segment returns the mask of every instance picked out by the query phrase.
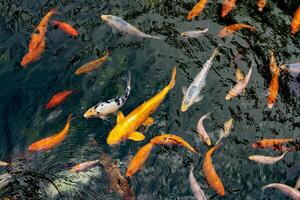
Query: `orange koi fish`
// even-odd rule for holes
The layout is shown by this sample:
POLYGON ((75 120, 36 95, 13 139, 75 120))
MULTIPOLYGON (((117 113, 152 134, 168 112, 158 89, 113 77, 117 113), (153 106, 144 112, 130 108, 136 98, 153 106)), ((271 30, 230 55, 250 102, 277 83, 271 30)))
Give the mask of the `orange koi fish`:
POLYGON ((199 0, 199 1, 192 9, 188 14, 187 19, 188 20, 192 20, 192 18, 193 18, 200 15, 203 10, 205 7, 208 1, 209 0, 199 0))
POLYGON ((221 12, 221 16, 224 17, 235 7, 236 3, 237 0, 224 0, 223 3, 222 11, 221 12))
POLYGON ((129 139, 136 141, 140 141, 144 140, 145 136, 141 133, 136 130, 142 125, 150 125, 155 121, 150 116, 159 106, 165 98, 169 91, 173 88, 175 84, 176 72, 176 67, 174 67, 172 71, 172 75, 170 83, 166 87, 153 97, 139 106, 135 109, 129 114, 125 117, 123 113, 121 112, 118 113, 116 126, 112 129, 107 138, 107 144, 111 145, 118 144, 123 141, 129 139))
POLYGON ((92 71, 97 69, 98 68, 107 60, 109 56, 109 52, 107 51, 106 50, 106 54, 102 57, 93 61, 89 62, 78 68, 75 72, 76 76, 77 75, 88 73, 92 71))
POLYGON ((225 37, 226 37, 236 32, 237 31, 238 31, 243 28, 250 29, 251 31, 255 31, 256 30, 255 27, 245 24, 232 24, 234 25, 230 25, 223 28, 218 34, 218 36, 222 38, 225 37))
POLYGON ((27 51, 32 52, 37 49, 40 45, 45 39, 45 37, 42 37, 41 34, 34 33, 31 35, 31 39, 29 45, 29 50, 27 51))
POLYGON ((299 6, 294 15, 291 25, 291 32, 292 34, 296 34, 298 32, 300 25, 300 6, 299 6))
POLYGON ((281 148, 280 147, 285 143, 287 143, 295 141, 294 139, 262 139, 262 140, 254 142, 252 145, 252 148, 265 148, 278 149, 280 150, 281 148))
POLYGON ((57 10, 53 8, 54 9, 52 9, 44 16, 35 30, 35 32, 36 32, 42 36, 40 37, 45 37, 48 25, 48 23, 53 15, 57 13, 57 10))
POLYGON ((220 196, 224 196, 225 194, 225 190, 223 184, 221 180, 218 176, 213 166, 212 161, 212 155, 216 149, 217 150, 220 146, 220 144, 217 145, 209 150, 205 155, 203 163, 203 173, 210 187, 217 192, 220 196))
POLYGON ((31 144, 28 148, 28 149, 30 152, 41 151, 46 151, 51 149, 55 147, 61 143, 64 139, 68 133, 70 128, 70 123, 72 118, 72 114, 71 113, 68 117, 65 127, 59 132, 51 136, 40 140, 31 144))
POLYGON ((270 81, 269 88, 269 93, 267 101, 267 105, 270 110, 274 105, 275 102, 278 95, 279 85, 279 76, 280 70, 277 66, 277 69, 272 76, 271 83, 270 81))
POLYGON ((69 172, 79 172, 84 171, 96 166, 98 163, 99 165, 99 160, 92 160, 94 161, 89 161, 77 164, 69 170, 71 171, 69 172))
POLYGON ((162 134, 164 135, 157 136, 151 140, 152 145, 153 144, 160 145, 179 145, 184 147, 191 151, 191 152, 196 153, 198 152, 187 142, 180 137, 175 135, 169 134, 162 134))
POLYGON ((46 109, 50 109, 59 105, 63 103, 73 92, 72 90, 64 90, 66 91, 59 92, 54 95, 49 101, 46 106, 46 109))
MULTIPOLYGON (((33 47, 29 47, 33 49, 34 50, 29 51, 23 58, 20 64, 22 67, 26 67, 29 64, 40 59, 41 55, 44 51, 46 46, 46 40, 44 39, 37 45, 39 46, 33 47)), ((35 45, 34 43, 33 45, 35 45)))
POLYGON ((258 10, 261 11, 263 10, 266 5, 266 0, 258 0, 257 7, 258 5, 258 10))
POLYGON ((78 32, 74 27, 67 23, 55 20, 51 20, 52 23, 65 33, 73 37, 77 37, 79 33, 78 32))

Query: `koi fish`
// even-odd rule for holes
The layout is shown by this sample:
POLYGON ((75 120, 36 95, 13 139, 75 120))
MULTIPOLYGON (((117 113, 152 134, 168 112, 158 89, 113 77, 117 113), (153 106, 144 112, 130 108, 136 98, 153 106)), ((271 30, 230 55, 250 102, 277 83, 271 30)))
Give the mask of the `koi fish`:
POLYGON ((127 22, 123 19, 116 16, 110 15, 101 15, 101 19, 105 22, 110 26, 124 33, 126 33, 130 35, 139 37, 146 38, 162 39, 161 37, 153 36, 144 33, 132 25, 127 22))
POLYGON ((292 34, 296 34, 298 32, 300 25, 300 6, 299 6, 294 15, 291 25, 291 32, 292 34))
POLYGON ((274 157, 267 156, 257 155, 249 156, 249 159, 256 162, 263 164, 267 164, 270 165, 274 164, 279 161, 285 156, 286 152, 281 155, 282 156, 274 157))
POLYGON ((9 163, 1 161, 0 162, 0 167, 6 167, 10 164, 9 163))
POLYGON ((127 169, 126 176, 128 177, 132 177, 143 165, 149 156, 150 153, 154 146, 154 144, 150 143, 148 143, 139 150, 134 157, 130 162, 127 169))
POLYGON ((220 146, 220 144, 217 145, 209 150, 205 155, 203 163, 203 173, 210 187, 217 192, 220 196, 224 196, 225 194, 225 190, 223 184, 221 180, 218 176, 213 166, 212 161, 212 155, 216 149, 217 150, 220 146))
POLYGON ((243 73, 240 68, 237 67, 236 71, 235 72, 236 82, 237 82, 241 81, 245 79, 245 77, 243 73))
POLYGON ((232 118, 230 119, 224 123, 223 129, 221 129, 219 136, 219 138, 217 142, 215 143, 217 144, 224 138, 230 135, 231 131, 233 127, 233 120, 232 118))
POLYGON ((269 66, 271 74, 274 75, 274 74, 277 70, 278 68, 276 63, 276 59, 273 51, 271 50, 269 50, 270 58, 269 57, 270 61, 269 66))
POLYGON ((197 182, 195 178, 193 172, 194 168, 192 165, 190 171, 189 175, 189 179, 190 185, 196 199, 197 200, 207 200, 207 199, 204 192, 203 191, 200 186, 197 182))
POLYGON ((46 109, 50 109, 59 105, 66 101, 66 99, 74 92, 71 90, 64 90, 66 91, 59 92, 54 95, 49 101, 46 106, 46 109))
POLYGON ((252 67, 251 67, 245 78, 242 80, 237 82, 237 83, 228 93, 225 98, 227 100, 229 100, 243 93, 249 82, 252 72, 252 67))
POLYGON ((210 116, 210 113, 209 113, 205 115, 200 118, 197 124, 197 128, 196 129, 198 134, 203 141, 209 146, 211 145, 211 141, 209 136, 204 128, 203 123, 204 120, 210 116))
POLYGON ((263 190, 271 188, 274 188, 279 190, 284 194, 294 200, 299 200, 300 198, 300 192, 294 188, 291 187, 280 183, 272 183, 267 185, 262 188, 263 190))
POLYGON ((188 14, 187 19, 188 20, 192 20, 192 18, 193 18, 200 15, 203 10, 205 7, 208 1, 209 0, 199 0, 199 1, 192 9, 188 14))
POLYGON ((275 102, 278 95, 279 87, 279 78, 280 70, 278 67, 277 69, 272 76, 271 83, 270 81, 269 88, 269 93, 267 101, 267 105, 270 110, 274 105, 275 102))
POLYGON ((70 172, 79 172, 87 170, 96 166, 99 162, 99 160, 92 160, 94 161, 89 161, 81 163, 76 165, 70 169, 70 172))
POLYGON ((218 34, 218 36, 222 38, 231 35, 237 31, 239 31, 239 30, 244 28, 249 29, 253 32, 254 31, 256 30, 255 27, 245 24, 232 24, 234 25, 230 25, 223 28, 218 34))
POLYGON ((162 134, 162 135, 154 137, 151 141, 152 144, 159 145, 179 145, 184 147, 190 151, 194 153, 197 153, 197 151, 187 142, 180 137, 175 135, 169 134, 162 134))
POLYGON ((41 43, 45 40, 45 36, 44 38, 41 34, 40 34, 35 33, 31 34, 31 39, 29 45, 29 50, 27 51, 32 52, 39 47, 41 43))
POLYGON ((113 99, 107 100, 109 101, 100 102, 96 105, 88 109, 84 114, 85 119, 97 117, 104 119, 106 118, 106 116, 110 114, 118 111, 124 104, 127 100, 130 94, 131 88, 130 83, 131 85, 131 76, 129 71, 128 73, 127 82, 127 86, 124 95, 113 99))
POLYGON ((77 37, 79 33, 78 32, 74 27, 67 23, 60 21, 55 20, 51 20, 52 23, 65 33, 73 37, 77 37))
POLYGON ((266 0, 258 0, 257 7, 258 5, 258 10, 260 11, 264 11, 263 10, 266 5, 266 0))
MULTIPOLYGON (((19 64, 23 67, 25 67, 29 64, 40 59, 41 55, 44 51, 46 46, 46 41, 47 40, 43 39, 40 44, 36 47, 35 48, 35 49, 30 51, 23 57, 21 63, 19 64)), ((35 47, 30 47, 33 48, 35 47)))
POLYGON ((114 163, 116 162, 107 154, 103 153, 99 155, 101 156, 100 157, 99 162, 103 167, 110 180, 110 190, 114 191, 115 192, 119 195, 125 200, 133 200, 135 199, 135 195, 131 188, 129 186, 128 182, 126 178, 122 176, 118 166, 114 163))
POLYGON ((180 34, 182 37, 192 38, 196 38, 202 35, 208 31, 208 28, 207 28, 203 30, 197 30, 184 32, 180 34))
POLYGON ((75 72, 76 76, 77 75, 88 73, 95 70, 101 66, 108 58, 109 57, 109 53, 108 50, 104 56, 100 58, 89 62, 78 68, 75 72))
POLYGON ((252 145, 252 148, 270 148, 277 149, 285 143, 293 142, 295 140, 293 139, 262 139, 262 140, 254 142, 252 145))
POLYGON ((280 69, 286 71, 290 73, 300 73, 300 63, 295 63, 291 64, 284 64, 280 66, 280 69))
POLYGON ((188 89, 185 87, 182 88, 183 94, 184 96, 182 101, 181 110, 183 112, 187 111, 190 106, 197 102, 201 101, 203 98, 203 97, 199 95, 202 89, 206 84, 206 77, 210 68, 211 68, 213 59, 218 55, 219 55, 219 47, 215 48, 212 55, 206 62, 201 70, 196 76, 193 81, 188 88, 188 89))
POLYGON ((172 77, 170 83, 166 87, 153 97, 136 108, 130 114, 125 117, 123 113, 119 111, 117 118, 117 123, 115 127, 111 130, 107 138, 107 144, 112 145, 117 144, 127 139, 130 139, 136 141, 141 141, 146 137, 141 133, 136 131, 139 126, 144 125, 149 125, 153 123, 153 118, 149 117, 158 107, 162 102, 170 90, 174 87, 175 83, 176 73, 176 67, 174 67, 172 73, 172 77))
POLYGON ((30 152, 39 151, 46 151, 51 149, 59 145, 64 139, 68 133, 70 128, 70 123, 72 118, 72 114, 71 113, 68 117, 65 127, 59 132, 51 136, 40 140, 31 144, 28 149, 30 152))
POLYGON ((57 10, 53 8, 53 9, 50 10, 42 19, 36 29, 35 32, 41 35, 41 37, 45 37, 48 25, 48 23, 53 15, 57 13, 57 10))
POLYGON ((221 14, 222 17, 224 17, 235 7, 236 3, 237 0, 224 0, 223 3, 221 14))

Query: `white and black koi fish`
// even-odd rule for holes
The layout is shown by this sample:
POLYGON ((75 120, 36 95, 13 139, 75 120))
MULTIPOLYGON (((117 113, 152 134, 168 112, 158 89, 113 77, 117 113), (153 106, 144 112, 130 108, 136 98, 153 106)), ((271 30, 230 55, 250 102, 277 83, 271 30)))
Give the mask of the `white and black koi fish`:
POLYGON ((122 107, 128 98, 130 94, 131 88, 131 77, 130 72, 128 72, 127 83, 127 87, 124 95, 116 98, 101 102, 87 110, 84 114, 84 116, 86 119, 91 118, 100 118, 105 119, 107 115, 114 113, 119 110, 120 107, 122 107))

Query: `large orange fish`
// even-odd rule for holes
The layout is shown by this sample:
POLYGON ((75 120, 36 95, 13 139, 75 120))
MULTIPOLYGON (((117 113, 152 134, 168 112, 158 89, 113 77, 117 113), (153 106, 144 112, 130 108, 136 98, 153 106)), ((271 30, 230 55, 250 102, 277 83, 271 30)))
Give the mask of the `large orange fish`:
POLYGON ((37 49, 40 45, 45 39, 46 38, 41 36, 43 35, 40 34, 34 33, 31 35, 31 39, 29 45, 29 50, 27 51, 32 52, 37 49))
POLYGON ((258 10, 261 11, 263 10, 266 5, 266 0, 258 0, 257 7, 258 5, 258 10))
POLYGON ((224 17, 235 7, 236 3, 237 0, 224 0, 223 3, 222 11, 221 12, 221 16, 224 17))
POLYGON ((276 61, 275 55, 273 51, 274 50, 269 50, 270 58, 269 57, 270 62, 269 60, 269 65, 270 71, 272 75, 278 70, 278 67, 276 61))
POLYGON ((276 101, 277 95, 278 97, 279 83, 279 76, 280 70, 277 66, 277 69, 272 76, 271 83, 270 81, 269 88, 269 93, 267 101, 267 105, 270 110, 274 105, 274 104, 276 101))
POLYGON ((256 30, 255 27, 245 24, 232 24, 234 25, 230 25, 223 28, 218 34, 218 36, 222 38, 225 37, 226 37, 236 32, 237 31, 238 31, 243 28, 250 29, 251 31, 255 31, 256 30))
POLYGON ((55 20, 51 20, 52 23, 65 33, 73 37, 79 36, 78 35, 79 33, 78 32, 74 27, 67 23, 55 20))
POLYGON ((61 143, 64 139, 68 133, 70 128, 70 123, 72 118, 72 114, 71 113, 68 117, 67 122, 64 128, 59 132, 51 136, 40 140, 31 144, 28 148, 28 149, 30 152, 39 151, 46 151, 51 149, 55 147, 61 143))
POLYGON ((88 73, 94 70, 95 70, 99 67, 107 60, 109 56, 109 52, 107 51, 106 50, 106 54, 102 57, 93 61, 89 62, 78 68, 75 72, 76 76, 77 75, 88 73))
POLYGON ((205 7, 208 1, 209 0, 199 0, 199 1, 192 9, 188 14, 187 19, 188 20, 192 20, 192 18, 193 18, 200 15, 203 10, 205 7))
POLYGON ((33 62, 38 60, 41 56, 45 49, 46 45, 46 40, 44 39, 36 46, 31 48, 35 48, 34 49, 30 51, 23 57, 21 63, 19 64, 23 67, 25 67, 29 64, 33 62))
POLYGON ((59 92, 54 95, 49 101, 46 106, 46 109, 50 109, 59 105, 63 103, 73 92, 72 90, 64 90, 66 91, 59 92))
POLYGON ((292 34, 296 34, 296 32, 298 32, 300 25, 300 6, 299 6, 294 15, 291 25, 291 32, 292 34))
POLYGON ((282 150, 282 148, 280 147, 282 147, 284 143, 294 142, 295 140, 290 138, 288 139, 263 139, 259 141, 257 141, 252 144, 252 148, 267 148, 282 150))
POLYGON ((223 184, 221 180, 218 176, 213 166, 212 161, 212 155, 216 149, 217 150, 220 146, 220 144, 217 145, 209 150, 205 155, 203 163, 203 173, 210 187, 217 192, 220 196, 224 196, 225 194, 225 190, 223 184))
POLYGON ((47 30, 48 24, 52 16, 57 13, 57 10, 54 8, 52 9, 44 16, 35 30, 36 33, 41 35, 41 37, 45 37, 47 30))

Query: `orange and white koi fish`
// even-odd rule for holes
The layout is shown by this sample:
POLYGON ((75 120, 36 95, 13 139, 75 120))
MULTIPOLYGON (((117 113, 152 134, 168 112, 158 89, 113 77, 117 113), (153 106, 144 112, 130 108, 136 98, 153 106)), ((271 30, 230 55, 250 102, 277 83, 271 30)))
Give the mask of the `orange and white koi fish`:
POLYGON ((293 142, 296 140, 292 139, 262 139, 262 140, 254 142, 252 145, 252 148, 268 148, 277 149, 281 149, 280 147, 285 143, 293 142))
POLYGON ((79 172, 87 170, 94 167, 98 164, 99 164, 99 160, 92 160, 94 161, 89 161, 81 163, 80 163, 76 165, 70 169, 70 172, 79 172))
POLYGON ((203 163, 203 173, 210 187, 217 192, 220 196, 224 196, 225 194, 225 190, 223 184, 221 180, 218 176, 213 166, 212 161, 212 155, 216 149, 217 150, 220 146, 220 144, 217 145, 209 150, 205 155, 203 163))
POLYGON ((175 135, 169 134, 165 134, 158 136, 154 137, 151 141, 152 144, 161 145, 178 145, 182 146, 186 148, 190 151, 194 153, 197 153, 197 151, 187 142, 180 137, 175 135))
POLYGON ((107 144, 112 145, 117 144, 125 140, 130 139, 136 141, 141 141, 146 137, 142 133, 135 131, 142 125, 148 125, 152 124, 154 120, 150 116, 159 106, 165 98, 169 91, 173 88, 175 84, 176 72, 176 67, 174 67, 172 73, 172 77, 170 83, 166 87, 153 97, 136 108, 130 114, 125 117, 123 113, 119 111, 117 118, 117 122, 116 126, 112 129, 107 138, 107 144))
POLYGON ((235 7, 236 3, 237 0, 224 0, 223 2, 222 13, 221 11, 221 16, 224 17, 235 7))
POLYGON ((272 76, 271 83, 270 81, 269 88, 269 93, 267 101, 267 105, 270 110, 274 105, 275 102, 278 95, 279 87, 279 80, 280 68, 277 67, 277 69, 272 76))
POLYGON ((31 144, 28 149, 30 152, 41 151, 46 151, 51 149, 59 145, 64 139, 68 133, 70 128, 70 123, 72 118, 72 114, 71 113, 68 117, 65 127, 59 132, 51 136, 40 140, 31 144))
POLYGON ((49 101, 46 106, 46 109, 50 109, 59 105, 63 103, 73 92, 72 90, 66 90, 64 91, 56 93, 53 97, 52 95, 52 97, 49 101))
MULTIPOLYGON (((23 57, 21 63, 19 64, 23 67, 25 67, 29 64, 40 59, 41 56, 45 49, 46 45, 46 40, 44 39, 37 45, 39 46, 36 46, 34 50, 30 51, 23 57)), ((35 47, 30 47, 33 48, 35 47)), ((35 45, 34 43, 33 45, 35 45)))
POLYGON ((234 33, 239 30, 244 28, 249 29, 253 32, 254 31, 256 30, 255 27, 245 24, 232 24, 234 25, 230 25, 223 28, 218 34, 218 36, 222 38, 225 37, 226 37, 234 33))
POLYGON ((73 37, 77 37, 79 33, 78 32, 74 27, 69 24, 68 23, 56 20, 51 20, 52 23, 65 33, 73 37))
POLYGON ((260 11, 264 11, 263 10, 266 5, 266 0, 258 0, 257 7, 258 5, 258 10, 260 11))
POLYGON ((199 0, 199 1, 192 9, 188 14, 187 19, 188 20, 192 20, 194 17, 199 16, 205 7, 208 1, 209 0, 199 0))
POLYGON ((76 76, 77 75, 88 73, 95 70, 101 66, 108 58, 109 57, 109 53, 110 52, 106 51, 106 54, 102 57, 98 59, 91 61, 78 68, 75 72, 76 76))
POLYGON ((300 6, 299 6, 294 15, 291 25, 291 32, 292 34, 296 34, 298 31, 300 27, 300 6))

